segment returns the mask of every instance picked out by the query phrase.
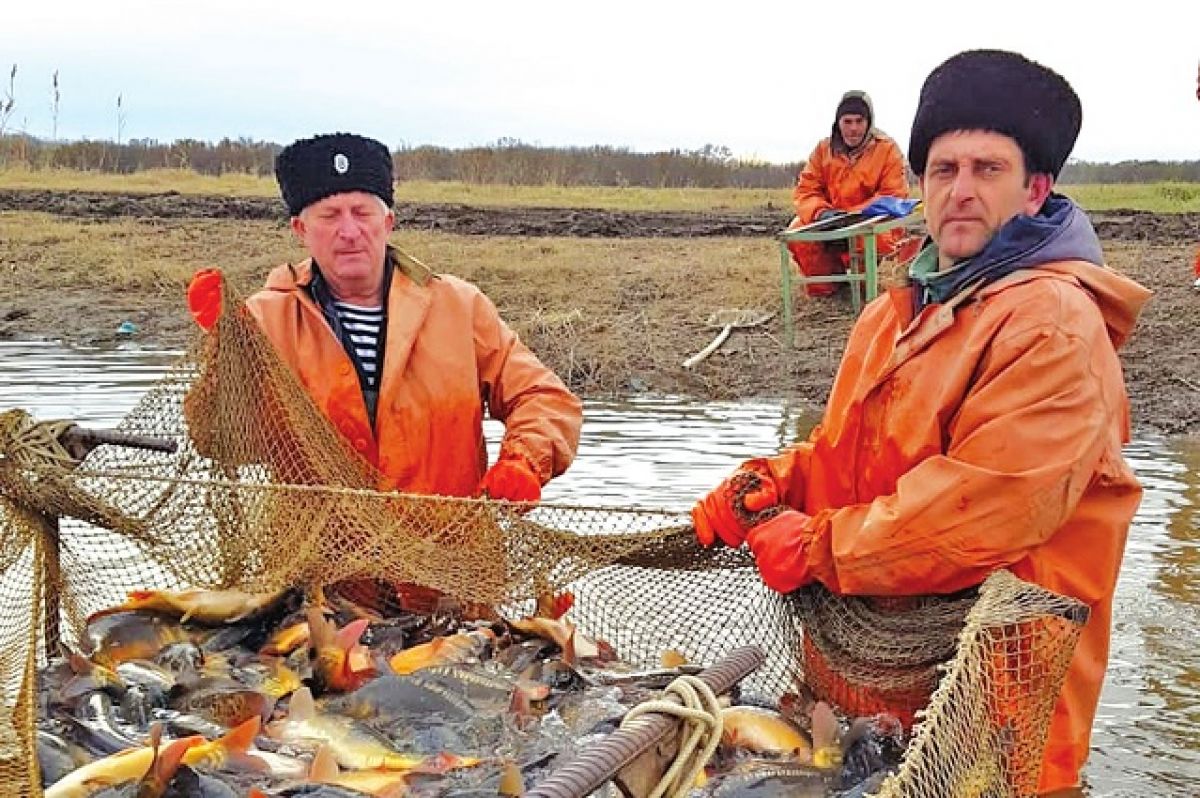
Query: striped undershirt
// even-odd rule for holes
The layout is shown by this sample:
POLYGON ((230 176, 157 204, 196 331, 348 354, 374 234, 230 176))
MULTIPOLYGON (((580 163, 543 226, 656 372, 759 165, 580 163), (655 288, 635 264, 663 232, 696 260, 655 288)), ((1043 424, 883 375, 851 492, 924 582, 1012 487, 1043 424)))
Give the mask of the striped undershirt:
POLYGON ((378 375, 379 343, 381 330, 384 319, 384 311, 382 307, 369 308, 334 300, 333 304, 342 328, 354 349, 355 358, 362 370, 368 388, 376 388, 378 375))

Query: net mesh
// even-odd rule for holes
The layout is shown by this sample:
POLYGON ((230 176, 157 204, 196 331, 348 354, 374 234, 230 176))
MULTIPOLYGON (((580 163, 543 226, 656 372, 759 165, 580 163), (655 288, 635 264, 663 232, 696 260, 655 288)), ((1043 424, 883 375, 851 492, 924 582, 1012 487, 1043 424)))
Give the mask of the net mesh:
POLYGON ((122 434, 175 442, 174 452, 100 444, 85 457, 64 443, 67 422, 38 422, 20 409, 0 414, 0 674, 6 696, 0 722, 0 796, 41 796, 35 751, 36 670, 59 644, 75 645, 89 613, 120 603, 132 589, 233 588, 254 592, 368 579, 418 585, 456 599, 524 613, 541 594, 569 590, 577 597, 571 617, 587 635, 606 639, 627 662, 654 667, 665 650, 677 650, 693 662, 710 663, 743 644, 759 645, 769 660, 743 687, 773 700, 802 683, 852 716, 887 710, 918 723, 904 765, 881 789, 885 796, 963 795, 1018 796, 1034 794, 1048 719, 1086 612, 1080 605, 999 572, 969 595, 890 602, 834 596, 816 586, 785 597, 765 589, 746 551, 698 548, 685 517, 671 513, 608 507, 540 506, 526 513, 503 503, 379 492, 379 474, 340 438, 263 336, 237 297, 227 292, 222 317, 139 402, 118 427, 122 434))

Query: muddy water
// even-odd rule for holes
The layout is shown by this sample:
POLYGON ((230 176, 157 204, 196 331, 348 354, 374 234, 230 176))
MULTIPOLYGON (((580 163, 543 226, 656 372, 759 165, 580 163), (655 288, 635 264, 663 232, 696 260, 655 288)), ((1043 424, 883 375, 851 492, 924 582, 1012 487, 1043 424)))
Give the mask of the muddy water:
MULTIPOLYGON (((1200 441, 1140 436, 1126 453, 1146 488, 1145 499, 1135 519, 1117 593, 1112 655, 1093 737, 1093 754, 1086 771, 1092 796, 1192 796, 1200 794, 1200 441)), ((744 457, 775 451, 814 420, 781 402, 707 403, 641 400, 624 403, 589 402, 581 455, 569 473, 547 487, 546 501, 683 509, 744 457)), ((116 423, 175 357, 170 353, 129 350, 71 350, 48 344, 0 344, 0 410, 21 406, 41 418, 71 417, 96 426, 116 423)), ((502 428, 487 424, 493 452, 502 428)))

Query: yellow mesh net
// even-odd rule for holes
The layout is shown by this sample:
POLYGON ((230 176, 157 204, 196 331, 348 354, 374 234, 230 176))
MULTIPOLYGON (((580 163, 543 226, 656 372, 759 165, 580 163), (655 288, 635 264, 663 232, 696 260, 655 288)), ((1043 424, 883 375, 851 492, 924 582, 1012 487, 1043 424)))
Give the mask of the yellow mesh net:
POLYGON ((459 600, 524 613, 540 595, 569 589, 577 596, 571 617, 588 636, 604 638, 629 662, 652 667, 669 648, 705 664, 744 644, 760 645, 769 663, 746 683, 746 690, 775 699, 802 682, 852 716, 887 710, 910 717, 928 703, 902 767, 879 794, 890 796, 961 795, 1020 796, 1033 794, 1050 712, 1086 612, 1077 604, 998 572, 977 593, 898 604, 833 596, 816 586, 785 597, 764 588, 746 551, 702 550, 679 514, 605 507, 541 506, 524 513, 502 503, 378 492, 379 474, 340 439, 235 297, 227 293, 221 318, 122 421, 120 433, 175 443, 174 452, 102 444, 86 455, 63 444, 68 424, 38 422, 20 410, 0 414, 0 670, 5 700, 0 722, 0 795, 41 796, 35 749, 37 669, 60 643, 75 645, 89 613, 120 603, 131 590, 201 587, 266 592, 290 585, 316 586, 365 577, 424 586, 459 600))

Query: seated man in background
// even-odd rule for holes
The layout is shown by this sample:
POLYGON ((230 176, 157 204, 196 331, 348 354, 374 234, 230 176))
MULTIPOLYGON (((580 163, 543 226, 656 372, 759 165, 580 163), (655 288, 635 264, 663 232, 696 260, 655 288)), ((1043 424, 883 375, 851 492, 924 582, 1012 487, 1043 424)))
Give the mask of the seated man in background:
MULTIPOLYGON (((883 195, 905 199, 909 194, 904 157, 896 143, 874 127, 873 110, 869 96, 863 91, 848 91, 842 98, 837 107, 831 136, 822 140, 812 152, 798 178, 793 197, 796 216, 790 224, 791 229, 847 212, 857 211, 883 195)), ((791 242, 787 245, 802 273, 808 277, 830 275, 846 271, 849 259, 846 242, 791 242)), ((879 255, 887 255, 903 232, 899 230, 879 237, 879 255)), ((805 287, 808 296, 827 296, 836 292, 835 284, 810 284, 805 287)))

